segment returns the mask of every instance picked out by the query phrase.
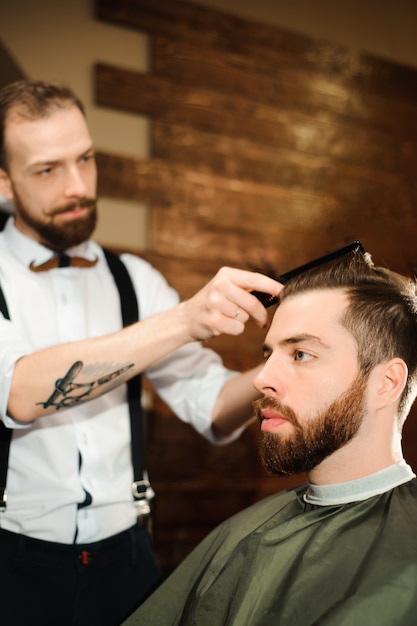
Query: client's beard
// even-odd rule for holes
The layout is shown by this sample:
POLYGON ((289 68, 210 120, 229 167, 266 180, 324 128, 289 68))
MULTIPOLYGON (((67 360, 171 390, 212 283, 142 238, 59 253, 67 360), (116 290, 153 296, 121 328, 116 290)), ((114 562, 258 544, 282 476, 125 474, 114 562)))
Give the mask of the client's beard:
POLYGON ((279 412, 294 426, 294 430, 291 434, 283 435, 279 433, 264 433, 260 446, 260 457, 266 469, 270 472, 279 476, 288 476, 310 471, 318 465, 326 458, 346 444, 356 435, 362 423, 365 409, 365 392, 367 384, 367 377, 360 375, 346 392, 304 425, 302 425, 296 414, 289 408, 269 398, 263 398, 254 404, 258 419, 262 421, 261 409, 267 407, 279 412))

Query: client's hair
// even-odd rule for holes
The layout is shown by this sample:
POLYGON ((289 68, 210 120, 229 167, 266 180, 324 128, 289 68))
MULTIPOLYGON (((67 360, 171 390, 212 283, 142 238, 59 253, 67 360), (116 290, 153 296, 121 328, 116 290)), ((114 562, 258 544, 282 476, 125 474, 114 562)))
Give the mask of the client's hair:
POLYGON ((377 365, 392 358, 398 357, 404 360, 408 369, 407 382, 400 401, 399 412, 400 423, 404 421, 416 396, 417 368, 417 301, 415 280, 381 267, 375 267, 369 254, 357 251, 337 260, 307 271, 289 280, 279 297, 281 301, 301 292, 319 289, 341 289, 348 295, 349 303, 341 322, 353 336, 357 342, 359 367, 365 376, 377 365))

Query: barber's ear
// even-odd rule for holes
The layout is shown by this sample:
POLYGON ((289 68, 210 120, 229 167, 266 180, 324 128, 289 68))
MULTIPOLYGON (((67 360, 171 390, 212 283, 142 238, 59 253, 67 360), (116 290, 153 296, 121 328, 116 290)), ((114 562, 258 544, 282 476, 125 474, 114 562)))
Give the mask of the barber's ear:
POLYGON ((380 400, 381 404, 386 406, 395 402, 399 399, 407 382, 408 370, 406 363, 401 358, 395 358, 377 366, 380 368, 378 380, 378 399, 380 400))
POLYGON ((7 173, 0 167, 0 194, 8 200, 12 200, 14 196, 12 189, 11 181, 7 173))

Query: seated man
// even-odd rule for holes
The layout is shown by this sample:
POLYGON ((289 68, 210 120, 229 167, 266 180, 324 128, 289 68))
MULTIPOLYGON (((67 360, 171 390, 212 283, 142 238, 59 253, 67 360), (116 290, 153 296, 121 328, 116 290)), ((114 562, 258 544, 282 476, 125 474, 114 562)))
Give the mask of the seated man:
POLYGON ((235 515, 212 532, 125 624, 163 626, 310 626, 314 624, 338 626, 412 626, 417 620, 417 481, 402 456, 401 429, 416 395, 417 355, 417 300, 414 283, 386 269, 374 267, 369 255, 359 252, 300 274, 285 285, 265 345, 265 363, 254 384, 264 397, 254 403, 264 437, 260 454, 267 469, 280 477, 307 471, 308 483, 277 494, 235 515))

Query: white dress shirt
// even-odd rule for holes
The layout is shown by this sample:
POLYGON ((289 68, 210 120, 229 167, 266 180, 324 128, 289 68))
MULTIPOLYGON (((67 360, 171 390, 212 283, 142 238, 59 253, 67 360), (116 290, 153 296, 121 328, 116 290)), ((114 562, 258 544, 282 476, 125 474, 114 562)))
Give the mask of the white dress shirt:
MULTIPOLYGON (((101 248, 91 241, 72 248, 68 253, 100 260, 94 268, 67 267, 36 273, 29 270, 30 262, 41 263, 51 257, 51 251, 16 231, 11 217, 0 235, 0 284, 4 292, 11 320, 0 319, 0 417, 13 432, 7 481, 8 503, 6 511, 0 515, 0 527, 43 540, 65 543, 85 543, 100 540, 127 529, 135 523, 137 513, 132 501, 131 486, 133 477, 130 449, 130 427, 125 385, 89 402, 42 417, 31 424, 18 424, 7 416, 8 396, 15 363, 20 357, 46 347, 103 335, 119 330, 122 326, 119 295, 101 248), (91 504, 79 510, 77 504, 85 501, 87 491, 92 497, 91 504)), ((181 419, 190 423, 205 437, 213 439, 210 416, 217 394, 226 381, 235 374, 225 369, 218 355, 196 343, 185 346, 145 372, 161 396, 181 419)), ((141 319, 176 306, 179 297, 161 275, 145 261, 125 253, 122 257, 136 289, 141 319)), ((43 402, 47 398, 39 397, 33 401, 43 402)), ((64 372, 57 372, 58 379, 64 372)))

